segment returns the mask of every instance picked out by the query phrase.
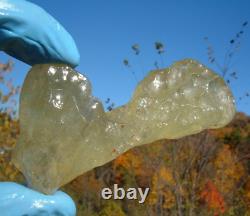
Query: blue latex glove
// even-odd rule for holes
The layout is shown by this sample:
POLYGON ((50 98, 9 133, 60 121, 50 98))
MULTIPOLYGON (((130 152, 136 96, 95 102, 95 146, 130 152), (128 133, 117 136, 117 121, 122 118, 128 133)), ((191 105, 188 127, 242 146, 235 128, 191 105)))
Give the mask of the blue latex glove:
POLYGON ((80 56, 74 41, 70 34, 50 15, 45 11, 43 9, 32 3, 24 0, 0 0, 0 49, 10 55, 30 65, 42 63, 56 63, 54 62, 70 64, 73 68, 78 65, 80 60, 80 56))
POLYGON ((0 182, 0 215, 3 216, 75 216, 76 212, 76 208, 74 203, 72 199, 64 192, 58 191, 53 195, 45 195, 38 192, 30 189, 18 184, 11 182, 0 182))

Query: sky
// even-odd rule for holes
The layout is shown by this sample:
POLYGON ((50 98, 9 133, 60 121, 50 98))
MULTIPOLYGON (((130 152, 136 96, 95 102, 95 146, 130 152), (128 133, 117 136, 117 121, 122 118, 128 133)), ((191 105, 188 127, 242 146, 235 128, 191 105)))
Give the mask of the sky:
MULTIPOLYGON (((74 38, 81 56, 80 65, 75 69, 90 79, 93 89, 93 94, 104 102, 108 97, 117 106, 127 103, 131 97, 136 85, 133 74, 123 64, 123 59, 128 59, 139 81, 151 70, 155 68, 154 64, 156 60, 161 68, 169 66, 174 62, 186 58, 193 58, 218 72, 218 70, 214 65, 209 63, 206 51, 207 46, 203 37, 208 37, 214 49, 219 62, 223 61, 225 53, 230 45, 230 41, 241 28, 242 23, 250 20, 250 0, 244 0, 122 0, 76 0, 72 1, 60 0, 29 0, 42 7, 60 22, 74 38), (165 47, 165 52, 162 57, 164 63, 154 49, 154 42, 161 41, 165 47), (131 48, 132 44, 139 44, 141 53, 135 56, 131 48)), ((243 95, 250 90, 250 24, 245 30, 242 38, 240 50, 236 53, 231 69, 237 72, 238 79, 230 83, 232 90, 237 102, 237 109, 250 115, 250 98, 243 95), (244 97, 240 101, 238 97, 244 97)), ((16 84, 21 85, 30 67, 23 63, 0 52, 0 61, 4 62, 11 58, 15 64, 14 70, 12 75, 16 84)))

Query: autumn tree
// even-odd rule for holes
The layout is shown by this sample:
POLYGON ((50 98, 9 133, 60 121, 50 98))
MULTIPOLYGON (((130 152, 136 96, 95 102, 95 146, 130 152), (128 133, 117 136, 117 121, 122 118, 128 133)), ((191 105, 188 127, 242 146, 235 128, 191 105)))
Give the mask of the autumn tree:
POLYGON ((118 202, 110 201, 106 201, 102 209, 99 214, 99 216, 126 216, 118 202))
POLYGON ((17 106, 16 97, 20 91, 20 86, 15 86, 12 80, 7 78, 12 73, 13 65, 13 61, 9 61, 6 63, 0 63, 0 181, 7 181, 14 180, 23 182, 24 180, 21 174, 14 166, 11 162, 11 152, 12 148, 16 145, 17 138, 19 134, 19 122, 16 115, 17 106))
POLYGON ((12 116, 12 117, 16 115, 17 107, 17 103, 16 96, 18 96, 20 92, 20 88, 19 86, 15 86, 12 79, 7 79, 8 75, 12 72, 13 66, 13 62, 11 61, 6 62, 8 63, 0 63, 0 112, 4 112, 12 116))

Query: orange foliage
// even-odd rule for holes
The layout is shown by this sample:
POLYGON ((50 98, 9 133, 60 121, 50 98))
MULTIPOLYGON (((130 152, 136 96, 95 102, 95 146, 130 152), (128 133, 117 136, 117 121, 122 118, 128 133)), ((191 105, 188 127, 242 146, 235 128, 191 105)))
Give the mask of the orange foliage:
POLYGON ((236 184, 241 178, 245 174, 243 165, 238 161, 237 162, 237 157, 232 150, 231 150, 229 145, 223 145, 222 149, 219 152, 216 157, 214 161, 214 166, 216 170, 215 183, 220 189, 221 192, 225 194, 229 192, 234 188, 236 184))
POLYGON ((205 202, 208 208, 214 212, 214 216, 216 216, 225 212, 225 203, 223 198, 216 187, 213 182, 209 180, 205 185, 200 197, 201 197, 201 200, 205 202))
POLYGON ((154 174, 153 178, 152 179, 152 185, 148 200, 148 204, 151 205, 156 205, 158 201, 158 200, 161 196, 163 197, 163 201, 162 206, 164 209, 171 209, 175 204, 175 198, 173 193, 171 189, 175 184, 175 182, 173 178, 171 169, 170 169, 166 167, 162 166, 159 172, 154 174))
POLYGON ((248 178, 245 185, 245 190, 244 199, 247 207, 250 211, 250 177, 248 177, 248 178))
POLYGON ((172 171, 170 168, 162 166, 160 169, 159 174, 159 180, 164 182, 162 183, 166 185, 167 184, 172 186, 175 185, 175 182, 173 178, 172 171))
POLYGON ((215 130, 210 130, 209 132, 216 137, 221 139, 225 137, 226 136, 230 135, 233 131, 233 128, 231 127, 226 127, 224 128, 222 129, 224 130, 213 129, 215 130))
POLYGON ((19 123, 17 120, 13 120, 9 114, 3 113, 0 112, 0 181, 15 181, 20 182, 18 181, 23 181, 23 178, 21 174, 15 167, 11 162, 11 151, 14 146, 15 146, 17 138, 19 134, 19 123))
POLYGON ((134 174, 139 176, 143 174, 144 170, 143 172, 142 166, 143 168, 143 163, 142 159, 141 159, 139 154, 134 150, 131 150, 119 156, 115 159, 113 163, 113 167, 115 170, 119 167, 121 167, 127 170, 131 170, 135 173, 134 174))

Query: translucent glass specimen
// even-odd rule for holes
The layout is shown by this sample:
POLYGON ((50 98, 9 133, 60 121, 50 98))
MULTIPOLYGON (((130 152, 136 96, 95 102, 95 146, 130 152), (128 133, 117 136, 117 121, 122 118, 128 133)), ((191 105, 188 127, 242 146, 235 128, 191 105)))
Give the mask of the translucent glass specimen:
POLYGON ((65 65, 35 65, 27 75, 21 94, 20 114, 21 132, 19 141, 13 153, 13 161, 26 177, 30 186, 39 191, 46 193, 52 193, 61 186, 72 180, 79 175, 93 168, 104 164, 131 148, 165 138, 174 139, 199 132, 205 129, 222 127, 231 121, 235 113, 234 100, 229 89, 221 78, 203 65, 193 60, 188 59, 175 63, 169 68, 150 72, 146 78, 139 83, 129 103, 110 112, 105 112, 102 105, 91 93, 91 86, 87 78, 65 65))

